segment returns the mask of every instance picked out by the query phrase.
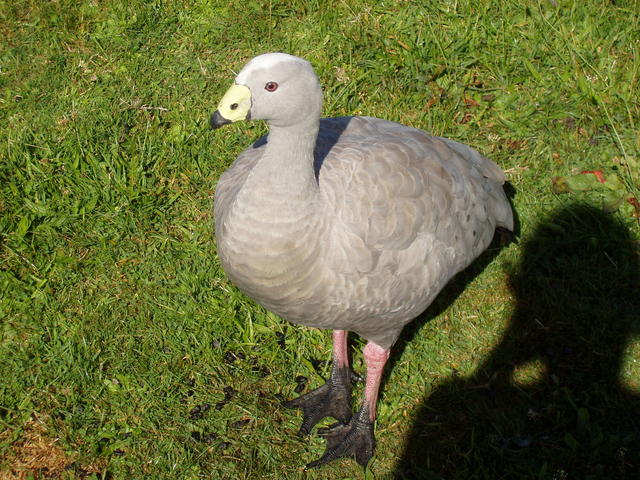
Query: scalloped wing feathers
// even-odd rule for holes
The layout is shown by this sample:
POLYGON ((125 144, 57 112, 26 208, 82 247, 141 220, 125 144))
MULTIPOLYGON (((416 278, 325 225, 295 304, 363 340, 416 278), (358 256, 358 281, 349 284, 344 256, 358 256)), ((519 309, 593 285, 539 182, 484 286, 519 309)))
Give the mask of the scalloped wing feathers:
POLYGON ((511 211, 502 191, 503 173, 497 166, 474 150, 456 142, 429 135, 425 132, 383 120, 365 117, 354 117, 326 157, 319 177, 321 190, 329 211, 334 213, 333 236, 338 240, 331 243, 338 249, 335 267, 344 272, 354 268, 363 273, 374 270, 382 252, 407 250, 419 236, 430 236, 451 246, 458 257, 458 263, 465 266, 483 250, 491 239, 496 225, 512 228, 511 211))

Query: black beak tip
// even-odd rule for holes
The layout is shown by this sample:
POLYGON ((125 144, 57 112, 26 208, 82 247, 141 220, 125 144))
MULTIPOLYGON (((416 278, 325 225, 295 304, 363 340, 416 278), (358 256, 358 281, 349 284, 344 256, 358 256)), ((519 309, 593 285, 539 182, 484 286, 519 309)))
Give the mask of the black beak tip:
POLYGON ((212 115, 210 119, 210 125, 212 129, 216 129, 228 124, 232 123, 230 120, 226 119, 220 114, 218 110, 216 110, 212 115))

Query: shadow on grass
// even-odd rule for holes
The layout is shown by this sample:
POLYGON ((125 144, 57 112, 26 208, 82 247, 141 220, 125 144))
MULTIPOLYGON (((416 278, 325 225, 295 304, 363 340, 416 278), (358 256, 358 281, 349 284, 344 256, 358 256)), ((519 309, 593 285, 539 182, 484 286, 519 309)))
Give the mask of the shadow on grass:
POLYGON ((509 274, 510 286, 517 302, 516 309, 502 340, 470 378, 450 378, 431 392, 414 414, 413 425, 396 468, 395 480, 487 478, 622 479, 640 478, 640 395, 629 390, 620 381, 625 350, 632 335, 638 332, 640 312, 640 278, 637 246, 626 228, 613 217, 591 207, 576 205, 566 207, 543 221, 528 241, 521 244, 522 260, 509 274))

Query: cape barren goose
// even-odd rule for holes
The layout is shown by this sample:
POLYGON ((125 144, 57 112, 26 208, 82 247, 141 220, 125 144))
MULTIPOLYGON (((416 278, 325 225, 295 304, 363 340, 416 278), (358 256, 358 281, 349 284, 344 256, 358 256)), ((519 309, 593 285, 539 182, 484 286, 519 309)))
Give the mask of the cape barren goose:
POLYGON ((230 280, 255 301, 292 323, 333 330, 333 364, 330 378, 324 386, 286 403, 303 411, 301 433, 306 434, 324 417, 333 417, 340 422, 329 430, 325 455, 307 466, 313 467, 344 456, 352 457, 365 466, 373 455, 376 406, 381 376, 390 351, 404 326, 426 309, 449 280, 468 265, 490 244, 496 227, 513 230, 512 210, 502 188, 505 178, 501 168, 468 146, 390 121, 361 116, 320 119, 324 93, 309 62, 289 54, 271 53, 255 57, 242 69, 210 118, 213 129, 240 120, 265 120, 270 133, 245 150, 219 180, 215 194, 215 230, 219 258, 230 280), (368 340, 363 352, 367 370, 364 397, 359 412, 351 414, 351 373, 347 350, 347 335, 350 330, 368 340))

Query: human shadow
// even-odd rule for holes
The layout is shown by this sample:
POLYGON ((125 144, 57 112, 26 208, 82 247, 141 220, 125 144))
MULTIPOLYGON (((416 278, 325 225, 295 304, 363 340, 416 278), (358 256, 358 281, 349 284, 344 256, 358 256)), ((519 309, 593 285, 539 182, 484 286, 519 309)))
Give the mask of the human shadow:
POLYGON ((640 281, 638 248, 627 228, 614 217, 589 206, 574 205, 563 208, 542 221, 532 236, 522 244, 521 261, 509 271, 509 282, 516 304, 510 323, 498 345, 469 378, 449 378, 430 393, 415 413, 411 430, 395 469, 395 480, 532 478, 541 479, 623 479, 640 478, 640 394, 629 389, 623 382, 625 353, 632 336, 640 331, 640 281))

